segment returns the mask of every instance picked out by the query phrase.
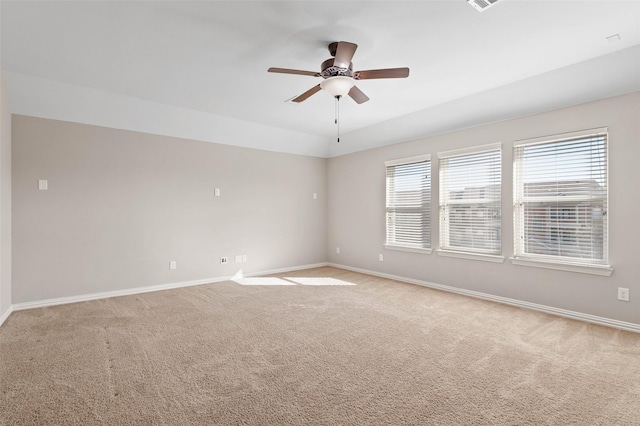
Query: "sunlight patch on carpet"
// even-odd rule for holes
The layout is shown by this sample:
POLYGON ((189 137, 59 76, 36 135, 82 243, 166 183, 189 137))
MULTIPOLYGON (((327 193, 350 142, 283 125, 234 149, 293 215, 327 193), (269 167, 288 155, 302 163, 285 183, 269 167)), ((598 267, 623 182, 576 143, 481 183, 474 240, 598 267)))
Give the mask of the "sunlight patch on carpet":
POLYGON ((234 282, 241 285, 250 286, 292 286, 297 284, 288 281, 281 278, 271 277, 252 277, 250 278, 238 278, 231 280, 234 282))
POLYGON ((249 277, 235 277, 231 280, 238 284, 246 286, 293 286, 297 285, 312 286, 354 286, 357 284, 330 277, 249 277))
POLYGON ((285 279, 300 285, 313 286, 354 286, 357 284, 330 277, 285 277, 285 279))

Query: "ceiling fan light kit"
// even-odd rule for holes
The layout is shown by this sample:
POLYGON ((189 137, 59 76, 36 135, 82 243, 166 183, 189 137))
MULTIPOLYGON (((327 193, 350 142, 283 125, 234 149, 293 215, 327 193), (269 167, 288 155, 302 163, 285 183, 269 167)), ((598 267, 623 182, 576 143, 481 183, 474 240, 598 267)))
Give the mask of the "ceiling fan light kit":
POLYGON ((349 94, 350 90, 355 86, 356 81, 352 77, 342 76, 335 76, 324 79, 320 84, 321 89, 328 93, 331 97, 343 97, 349 94))

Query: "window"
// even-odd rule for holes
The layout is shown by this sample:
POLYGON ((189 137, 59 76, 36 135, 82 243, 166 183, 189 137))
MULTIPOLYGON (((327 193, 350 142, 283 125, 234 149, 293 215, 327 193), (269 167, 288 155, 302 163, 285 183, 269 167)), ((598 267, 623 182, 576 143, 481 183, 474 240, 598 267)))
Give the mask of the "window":
POLYGON ((386 170, 386 242, 385 247, 416 251, 430 252, 431 229, 431 163, 429 155, 385 162, 386 170))
POLYGON ((440 173, 440 249, 444 251, 466 252, 472 254, 495 256, 501 254, 501 144, 496 144, 470 149, 439 153, 440 173))
POLYGON ((607 128, 593 130, 516 142, 514 148, 514 259, 529 259, 539 261, 593 266, 608 265, 608 225, 607 128))

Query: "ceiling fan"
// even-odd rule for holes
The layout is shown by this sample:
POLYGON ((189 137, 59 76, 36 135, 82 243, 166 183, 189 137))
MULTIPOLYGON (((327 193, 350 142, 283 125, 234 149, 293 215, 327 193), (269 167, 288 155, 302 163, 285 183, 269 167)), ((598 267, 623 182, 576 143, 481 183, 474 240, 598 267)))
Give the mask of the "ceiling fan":
POLYGON ((291 100, 298 103, 303 101, 323 89, 333 97, 339 99, 347 94, 360 105, 370 99, 355 85, 356 81, 361 80, 391 78, 406 78, 409 74, 409 68, 396 68, 353 71, 353 63, 351 62, 357 48, 356 44, 343 41, 329 43, 328 48, 332 58, 326 60, 322 63, 320 72, 298 70, 281 68, 269 68, 267 72, 302 75, 323 78, 322 82, 291 100))

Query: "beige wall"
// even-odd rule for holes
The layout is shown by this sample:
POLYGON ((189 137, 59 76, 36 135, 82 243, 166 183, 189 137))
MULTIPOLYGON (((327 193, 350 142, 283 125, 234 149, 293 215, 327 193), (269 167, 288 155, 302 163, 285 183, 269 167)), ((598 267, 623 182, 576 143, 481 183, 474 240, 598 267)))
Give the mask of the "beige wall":
POLYGON ((11 266, 12 260, 11 246, 12 234, 11 224, 12 222, 11 187, 12 183, 11 176, 11 114, 5 82, 0 68, 0 321, 9 310, 12 303, 12 270, 11 266))
POLYGON ((270 152, 37 118, 13 115, 13 303, 19 303, 233 275, 240 270, 247 273, 326 262, 326 159, 270 152), (246 253, 249 262, 236 265, 234 256, 246 253), (38 179, 47 179, 49 190, 38 191, 38 179), (220 256, 229 256, 230 264, 220 265, 220 256), (168 269, 171 260, 177 261, 177 270, 168 269), (221 188, 221 197, 214 197, 214 188, 221 188))
POLYGON ((637 93, 546 113, 352 154, 330 159, 328 166, 328 230, 328 256, 330 262, 408 278, 436 283, 489 294, 639 324, 640 320, 640 263, 638 259, 640 235, 637 212, 640 208, 638 160, 640 156, 640 93, 637 93), (609 127, 610 197, 610 262, 614 269, 612 276, 607 277, 513 265, 508 259, 502 264, 446 257, 385 250, 383 246, 385 236, 385 172, 384 161, 424 154, 432 154, 433 211, 432 216, 433 247, 437 248, 438 189, 437 152, 501 142, 503 146, 503 182, 502 223, 503 255, 508 258, 513 255, 512 206, 512 147, 515 140, 606 126, 609 127), (621 302, 617 300, 617 287, 630 288, 631 302, 621 302), (384 254, 384 262, 377 260, 380 253, 384 254), (338 245, 342 253, 335 254, 338 245))
MULTIPOLYGON (((232 275, 241 269, 247 273, 329 261, 340 264, 633 323, 640 324, 640 264, 635 257, 640 228, 635 223, 640 203, 637 189, 640 185, 637 161, 640 155, 640 92, 555 111, 324 160, 43 119, 13 115, 13 304, 232 275), (610 195, 610 262, 615 270, 611 277, 517 266, 507 260, 512 254, 512 144, 514 140, 605 126, 609 127, 610 195), (503 143, 503 254, 507 259, 503 264, 384 250, 385 161, 428 153, 433 155, 433 246, 437 249, 437 152, 499 142, 503 143), (617 287, 630 288, 631 302, 620 302, 616 300, 617 287), (49 179, 49 191, 37 191, 37 179, 49 179), (248 254, 247 264, 234 264, 235 254, 248 254), (229 265, 220 265, 219 256, 230 256, 229 265), (169 260, 177 260, 178 270, 169 271, 169 260), (213 197, 214 187, 222 188, 222 197, 213 197), (384 262, 378 261, 378 253, 384 254, 384 262)), ((6 310, 7 287, 3 285, 2 306, 6 310)), ((4 189, 7 181, 5 166, 2 172, 4 189)), ((8 127, 3 121, 3 136, 8 127)))

